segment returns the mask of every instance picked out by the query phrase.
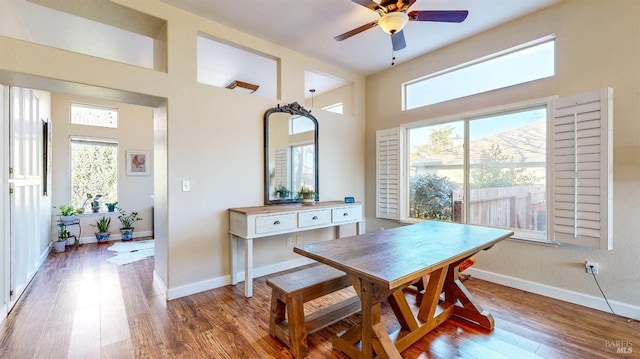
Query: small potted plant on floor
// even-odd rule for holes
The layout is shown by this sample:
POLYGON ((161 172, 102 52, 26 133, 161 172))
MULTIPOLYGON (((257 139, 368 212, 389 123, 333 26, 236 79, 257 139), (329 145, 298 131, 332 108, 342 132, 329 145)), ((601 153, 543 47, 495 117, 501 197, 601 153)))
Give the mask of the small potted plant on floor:
POLYGON ((58 225, 58 233, 57 240, 53 243, 53 247, 56 252, 64 252, 66 248, 67 243, 70 238, 74 238, 74 244, 78 242, 77 236, 73 235, 67 230, 65 222, 59 220, 58 225))
POLYGON ((103 216, 96 220, 96 224, 90 224, 97 228, 98 232, 94 232, 98 244, 106 243, 110 238, 110 234, 109 230, 111 219, 111 217, 103 216))
POLYGON ((119 212, 120 212, 119 219, 121 223, 121 228, 120 228, 122 236, 122 241, 132 240, 134 228, 133 225, 136 221, 142 220, 142 218, 138 217, 138 213, 134 212, 127 214, 125 210, 120 209, 119 212))

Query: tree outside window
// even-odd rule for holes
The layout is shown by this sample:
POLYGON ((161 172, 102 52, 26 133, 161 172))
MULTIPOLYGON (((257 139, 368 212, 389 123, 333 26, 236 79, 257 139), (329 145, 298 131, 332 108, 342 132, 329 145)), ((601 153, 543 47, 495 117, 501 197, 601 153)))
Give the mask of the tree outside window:
MULTIPOLYGON (((85 202, 87 194, 96 195, 102 195, 100 211, 106 209, 105 203, 117 201, 118 194, 117 171, 118 144, 114 141, 83 139, 72 139, 70 144, 71 160, 71 204, 75 207, 89 206, 91 204, 85 202)), ((85 211, 90 208, 84 207, 85 211)))

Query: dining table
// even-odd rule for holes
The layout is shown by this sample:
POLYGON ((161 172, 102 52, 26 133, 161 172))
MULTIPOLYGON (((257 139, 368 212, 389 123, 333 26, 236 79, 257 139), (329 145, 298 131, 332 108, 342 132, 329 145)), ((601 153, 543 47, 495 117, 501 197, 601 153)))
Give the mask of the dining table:
POLYGON ((493 330, 494 318, 477 303, 460 279, 458 265, 480 251, 490 249, 496 244, 512 236, 513 232, 506 229, 439 221, 424 221, 419 223, 328 241, 318 242, 294 247, 294 252, 345 272, 350 279, 361 301, 361 320, 350 329, 333 337, 332 346, 352 358, 401 358, 400 353, 452 316, 459 317, 483 328, 493 330), (401 328, 389 334, 382 322, 381 304, 387 301, 401 328))

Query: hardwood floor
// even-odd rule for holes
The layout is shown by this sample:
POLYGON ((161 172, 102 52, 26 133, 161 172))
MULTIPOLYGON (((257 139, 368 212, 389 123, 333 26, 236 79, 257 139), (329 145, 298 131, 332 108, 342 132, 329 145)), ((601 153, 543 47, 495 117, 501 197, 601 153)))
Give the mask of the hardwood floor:
MULTIPOLYGON (((267 335, 270 304, 270 289, 264 282, 269 276, 255 279, 254 298, 243 298, 244 284, 220 288, 166 302, 164 296, 152 284, 153 259, 149 259, 122 266, 106 262, 112 254, 105 245, 86 244, 76 249, 69 248, 63 253, 50 255, 16 306, 0 327, 0 358, 291 358, 287 348, 278 340, 267 335)), ((640 322, 629 322, 624 318, 471 278, 464 283, 484 308, 494 315, 496 325, 492 332, 483 331, 461 320, 450 319, 401 354, 407 358, 640 358, 640 322), (617 354, 617 347, 623 347, 627 353, 617 354)), ((331 336, 350 327, 359 319, 357 314, 308 336, 311 358, 345 358, 331 349, 331 336)), ((389 329, 399 328, 387 305, 383 310, 384 325, 389 329)), ((341 291, 331 298, 316 299, 308 309, 328 305, 334 298, 349 294, 341 291)))

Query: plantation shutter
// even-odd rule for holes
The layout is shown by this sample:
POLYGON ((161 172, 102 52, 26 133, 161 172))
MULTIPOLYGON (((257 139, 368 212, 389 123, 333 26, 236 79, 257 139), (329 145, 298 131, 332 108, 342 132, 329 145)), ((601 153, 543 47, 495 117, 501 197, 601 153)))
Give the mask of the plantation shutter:
POLYGON ((282 186, 288 187, 288 175, 289 171, 288 166, 289 161, 288 160, 288 148, 285 147, 281 148, 277 148, 275 155, 275 170, 274 181, 276 189, 282 186))
POLYGON ((552 232, 555 240, 559 242, 611 250, 613 237, 612 232, 612 147, 613 93, 612 89, 606 88, 598 91, 557 99, 553 111, 552 137, 553 159, 551 194, 552 206, 551 205, 552 232))
POLYGON ((401 175, 402 153, 402 133, 400 128, 393 128, 395 129, 380 130, 376 132, 376 217, 397 220, 401 218, 400 202, 401 194, 401 175))

